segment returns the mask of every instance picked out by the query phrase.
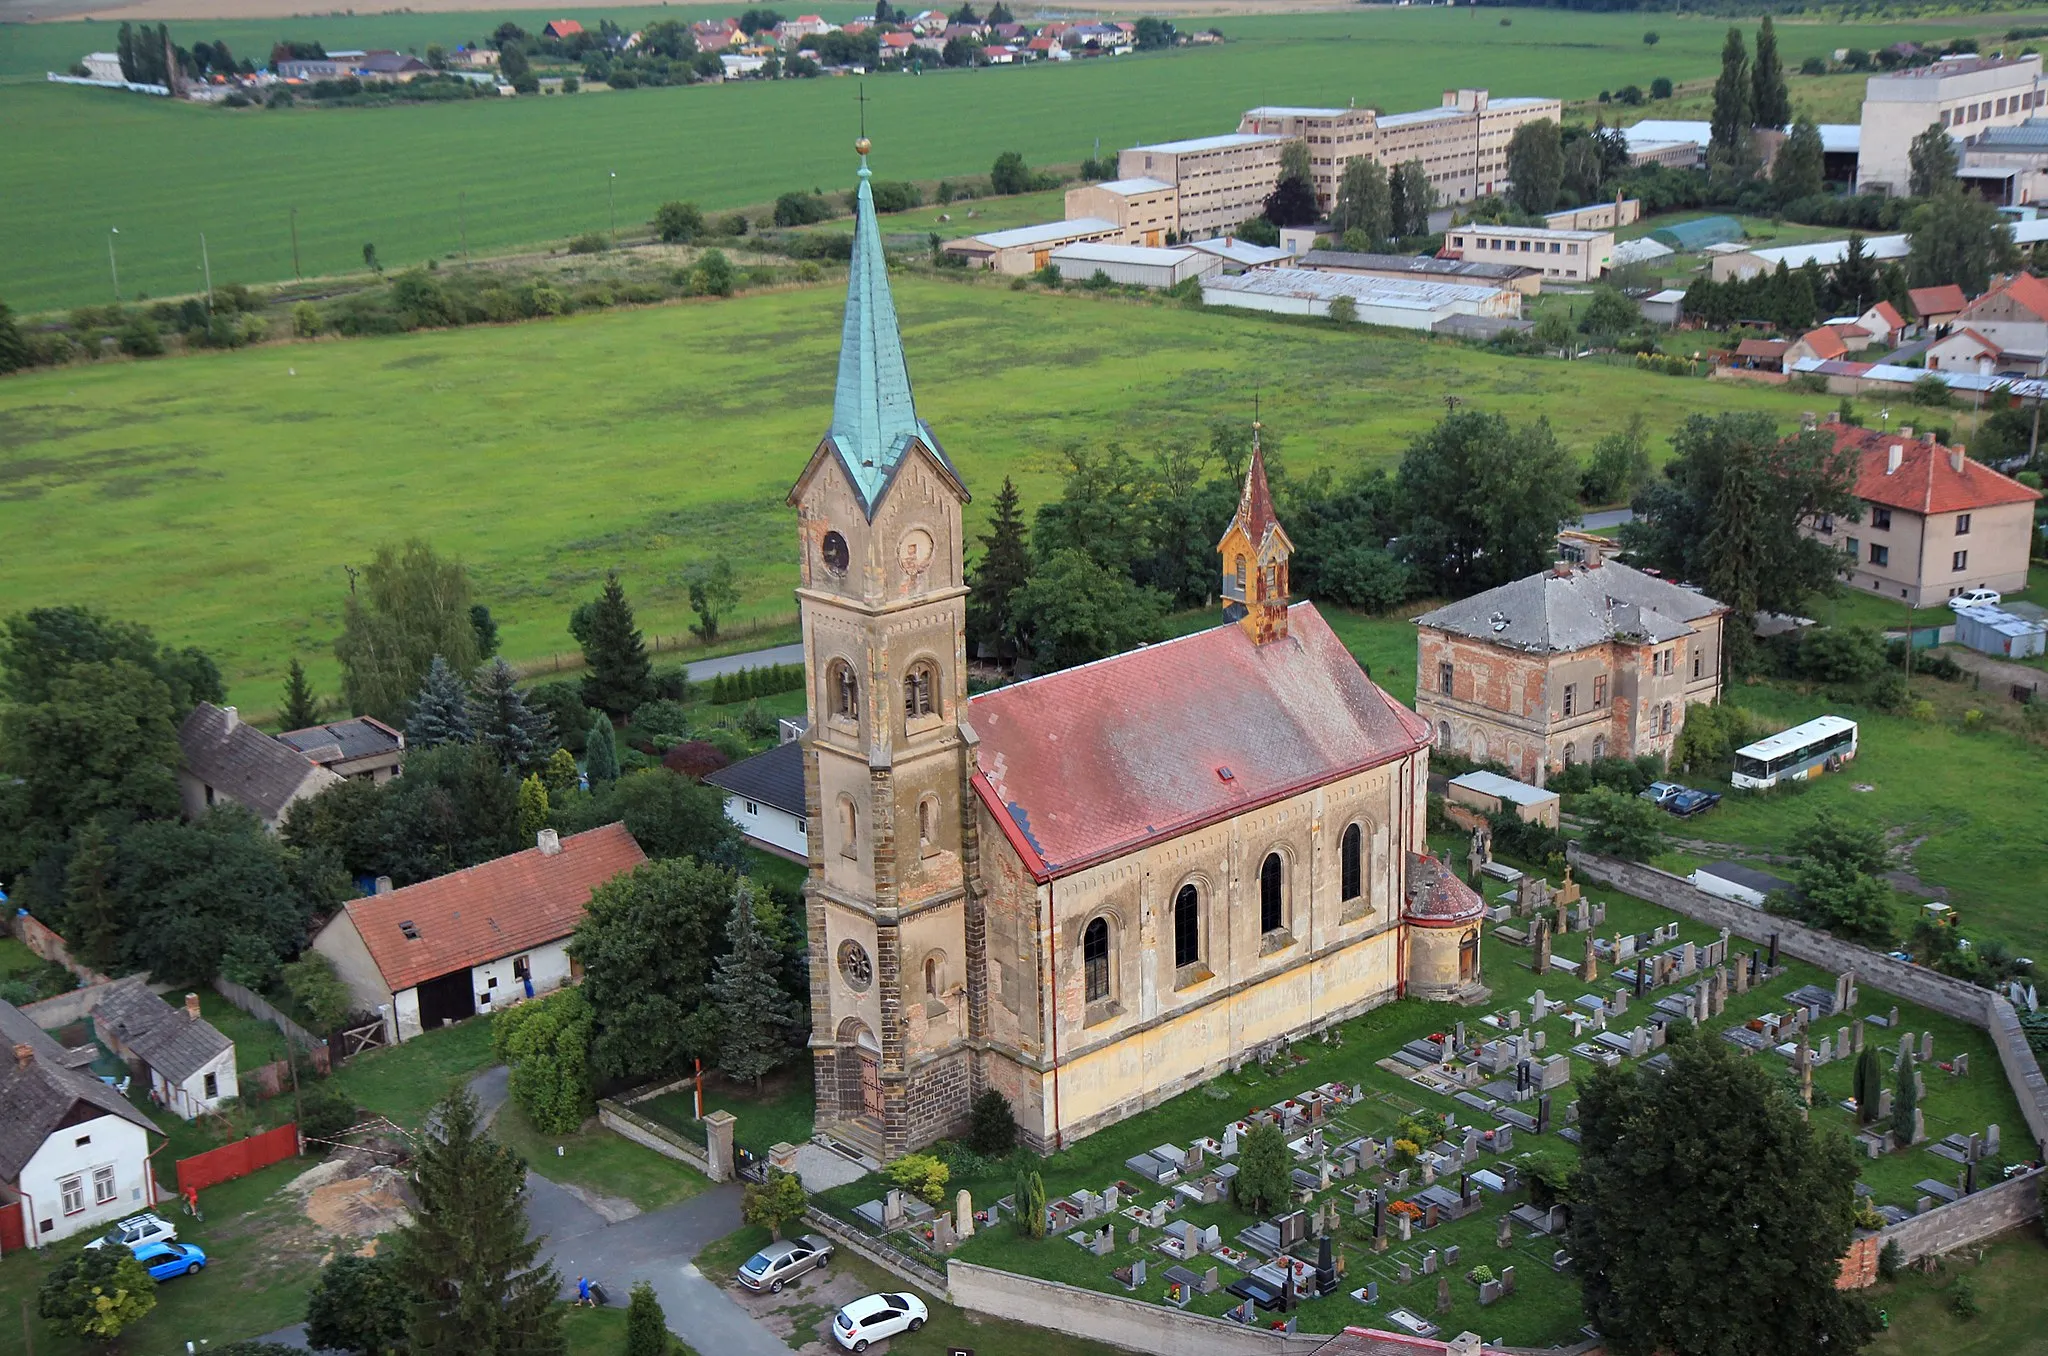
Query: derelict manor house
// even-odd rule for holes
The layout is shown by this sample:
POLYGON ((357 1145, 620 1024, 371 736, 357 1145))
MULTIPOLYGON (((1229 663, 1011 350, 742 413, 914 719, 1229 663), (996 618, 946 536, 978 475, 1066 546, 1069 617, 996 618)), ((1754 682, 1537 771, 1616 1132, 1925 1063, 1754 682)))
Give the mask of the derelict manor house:
POLYGON ((954 461, 915 410, 871 198, 865 141, 832 424, 789 494, 799 516, 801 609, 810 721, 804 741, 813 1050, 820 1130, 887 1160, 965 1128, 970 1098, 989 1087, 1008 1098, 1026 1141, 1046 1150, 1165 1099, 1283 1037, 1304 1034, 1408 992, 1468 1001, 1480 998, 1478 897, 1424 852, 1429 725, 1373 684, 1311 605, 1287 601, 1288 552, 1255 451, 1236 518, 1221 545, 1221 626, 968 698, 962 512, 969 494, 954 461))

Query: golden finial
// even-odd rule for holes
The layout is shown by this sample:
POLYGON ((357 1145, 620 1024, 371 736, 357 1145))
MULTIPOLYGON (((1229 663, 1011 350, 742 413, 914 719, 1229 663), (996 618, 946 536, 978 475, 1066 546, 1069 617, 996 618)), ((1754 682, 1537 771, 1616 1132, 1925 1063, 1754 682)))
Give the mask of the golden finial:
POLYGON ((871 147, 871 142, 867 137, 863 136, 857 139, 855 143, 856 153, 864 157, 869 153, 871 147))

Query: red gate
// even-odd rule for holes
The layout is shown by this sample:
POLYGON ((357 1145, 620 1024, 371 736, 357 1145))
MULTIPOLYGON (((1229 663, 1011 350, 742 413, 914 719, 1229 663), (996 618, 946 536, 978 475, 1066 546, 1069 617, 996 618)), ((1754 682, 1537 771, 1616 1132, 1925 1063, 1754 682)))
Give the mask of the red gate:
POLYGON ((199 1190, 244 1176, 298 1154, 299 1148, 295 1123, 282 1126, 176 1162, 175 1171, 178 1191, 181 1196, 188 1190, 199 1190))
POLYGON ((20 1201, 0 1205, 0 1255, 26 1248, 27 1239, 24 1207, 20 1201))

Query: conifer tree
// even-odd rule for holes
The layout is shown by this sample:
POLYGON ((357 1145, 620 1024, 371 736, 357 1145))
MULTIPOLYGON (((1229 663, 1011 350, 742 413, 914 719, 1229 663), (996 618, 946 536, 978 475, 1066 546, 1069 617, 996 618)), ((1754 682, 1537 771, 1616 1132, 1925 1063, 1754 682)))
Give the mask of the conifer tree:
POLYGON ((414 748, 426 748, 449 743, 469 743, 472 737, 465 692, 461 681, 442 656, 436 654, 432 659, 424 682, 415 698, 406 723, 407 744, 414 748))
POLYGON ((602 594, 591 606, 578 637, 590 671, 583 681, 583 698, 586 704, 622 719, 652 697, 651 665, 641 633, 636 629, 633 611, 615 571, 609 574, 602 594))
POLYGON ((558 796, 577 790, 580 785, 580 775, 575 756, 566 748, 557 748, 546 761, 539 774, 551 796, 558 796))
POLYGON ((527 776, 520 785, 518 807, 519 830, 522 840, 531 845, 540 830, 548 826, 550 814, 550 801, 548 791, 539 774, 535 773, 527 776))
POLYGON ((436 1107, 432 1132, 420 1136, 411 1180, 417 1204, 414 1222, 396 1234, 394 1256, 399 1279, 416 1298, 408 1328, 412 1356, 559 1356, 565 1349, 556 1297, 561 1283, 551 1263, 539 1262, 540 1240, 528 1236, 524 1161, 517 1154, 486 1136, 476 1099, 465 1089, 454 1093, 436 1107))
POLYGON ((556 738, 549 713, 531 707, 518 687, 515 672, 501 656, 480 667, 474 678, 468 704, 469 722, 477 741, 497 752, 507 769, 516 773, 531 770, 556 738))
POLYGON ((66 931, 78 957, 101 969, 110 971, 118 962, 121 943, 130 923, 119 896, 115 875, 117 864, 116 843, 104 820, 96 817, 77 829, 65 879, 66 931))
POLYGON ((1854 1071, 1853 1092, 1858 1107, 1857 1118, 1859 1124, 1868 1124, 1877 1120, 1877 1109, 1882 1088, 1882 1078, 1876 1045, 1868 1043, 1858 1060, 1854 1071))
POLYGON ((671 1346, 664 1313, 650 1283, 641 1279, 631 1289, 626 1319, 625 1356, 668 1356, 671 1346))
POLYGON ((1792 110, 1785 73, 1777 48, 1773 21, 1768 14, 1762 18, 1757 34, 1752 72, 1752 121, 1755 126, 1781 130, 1792 121, 1792 110))
POLYGON ((1713 90, 1709 153, 1709 167, 1745 180, 1749 175, 1740 172, 1749 158, 1749 132, 1753 122, 1753 91, 1747 51, 1739 28, 1730 26, 1722 55, 1722 69, 1713 90))
POLYGON ((1030 578, 1031 566, 1025 521, 1019 509, 1019 496, 1013 483, 1007 476, 995 499, 989 532, 978 538, 984 552, 973 568, 965 614, 971 652, 978 651, 1009 657, 1013 652, 1007 639, 1011 630, 1013 594, 1030 578))
POLYGON ((616 781, 621 773, 615 730, 609 719, 601 712, 596 712, 587 737, 585 768, 590 787, 594 791, 601 785, 616 781))
POLYGON ((1881 300, 1881 281, 1878 268, 1865 246, 1865 240, 1861 233, 1850 232, 1847 239, 1844 257, 1832 272, 1831 283, 1834 304, 1830 308, 1830 315, 1837 312, 1859 314, 1881 300))
POLYGON ((301 661, 295 657, 290 660, 287 681, 283 690, 279 718, 285 731, 294 731, 307 728, 319 722, 319 701, 313 692, 301 661))
POLYGON ((1917 1102, 1916 1061, 1908 1052, 1899 1062, 1896 1077, 1891 1125, 1894 1141, 1900 1148, 1911 1144, 1915 1127, 1917 1102))
POLYGON ((762 1077, 785 1059, 790 1051, 789 1034, 802 1020, 798 1005, 777 983, 783 960, 772 939, 771 926, 757 914, 766 902, 743 879, 735 892, 727 933, 730 950, 720 961, 713 987, 724 1033, 720 1054, 720 1069, 735 1079, 752 1079, 758 1091, 762 1077))

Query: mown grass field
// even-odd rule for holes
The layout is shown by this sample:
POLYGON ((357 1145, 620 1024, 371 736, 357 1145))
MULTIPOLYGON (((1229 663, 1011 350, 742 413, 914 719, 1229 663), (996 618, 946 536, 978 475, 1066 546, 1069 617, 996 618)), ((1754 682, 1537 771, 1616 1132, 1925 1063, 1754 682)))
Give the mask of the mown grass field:
MULTIPOLYGON (((290 656, 301 655, 324 694, 337 686, 331 648, 348 582, 342 566, 366 561, 378 543, 417 534, 466 561, 515 662, 573 650, 565 619, 613 567, 621 571, 646 631, 675 636, 689 619, 683 570, 722 554, 740 570, 745 615, 788 614, 796 553, 785 493, 828 423, 843 293, 829 283, 732 299, 580 316, 553 322, 307 344, 35 372, 0 381, 0 612, 72 600, 152 623, 166 640, 201 645, 220 658, 236 700, 254 712, 271 709, 290 656)), ((1394 466, 1407 439, 1440 418, 1448 394, 1524 419, 1547 414, 1569 446, 1582 450, 1641 411, 1659 440, 1691 411, 1764 410, 1789 423, 1813 398, 1758 386, 1638 374, 1633 368, 1498 356, 1450 342, 1152 303, 903 276, 896 292, 920 406, 977 494, 968 519, 976 532, 1004 476, 1014 476, 1029 507, 1058 491, 1061 448, 1118 441, 1144 455, 1174 439, 1203 445, 1212 419, 1247 419, 1257 390, 1286 472, 1394 466)))
MULTIPOLYGON (((163 296, 199 287, 199 233, 206 233, 215 280, 255 282, 292 277, 290 210, 297 206, 302 269, 310 277, 359 266, 365 241, 400 267, 458 249, 458 196, 464 192, 470 249, 502 248, 607 228, 607 174, 615 170, 619 221, 640 224, 662 200, 687 197, 711 208, 761 204, 788 190, 849 184, 856 113, 852 83, 821 79, 358 110, 235 111, 25 81, 1 87, 0 206, 0 297, 26 310, 111 299, 106 232, 118 226, 123 292, 163 296)), ((1229 44, 1119 59, 868 79, 876 173, 898 179, 986 173, 997 152, 1015 148, 1034 163, 1075 163, 1095 148, 1233 130, 1243 109, 1261 103, 1364 103, 1392 111, 1432 105, 1453 85, 1584 100, 1629 83, 1707 78, 1716 71, 1726 21, 1670 16, 1376 8, 1221 20, 1229 44)), ((397 15, 172 26, 179 41, 226 35, 234 51, 261 56, 274 36, 317 37, 333 46, 422 46, 484 35, 499 15, 397 15)), ((1779 29, 1788 66, 1838 47, 2004 31, 2014 16, 1891 24, 1785 23, 1779 29)), ((26 77, 112 43, 112 25, 81 23, 4 29, 0 71, 26 77)))

